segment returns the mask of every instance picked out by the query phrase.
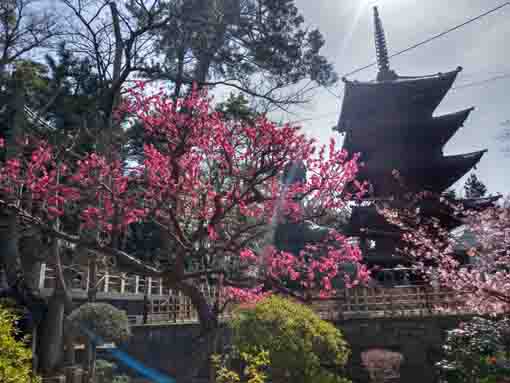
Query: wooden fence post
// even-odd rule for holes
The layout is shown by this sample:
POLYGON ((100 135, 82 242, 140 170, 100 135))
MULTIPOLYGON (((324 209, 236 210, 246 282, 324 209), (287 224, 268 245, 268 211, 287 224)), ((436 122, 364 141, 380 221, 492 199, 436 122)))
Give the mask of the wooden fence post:
POLYGON ((39 289, 43 289, 45 284, 46 272, 46 263, 42 263, 41 266, 40 270, 39 283, 39 289))
POLYGON ((139 294, 139 277, 137 274, 135 277, 135 294, 139 294))
POLYGON ((125 294, 125 284, 127 276, 126 273, 122 273, 120 276, 120 292, 121 294, 125 294))
POLYGON ((88 265, 87 267, 86 282, 85 291, 88 291, 90 282, 90 268, 88 265))
POLYGON ((104 292, 107 293, 108 293, 109 285, 109 274, 107 270, 105 271, 104 280, 104 292))

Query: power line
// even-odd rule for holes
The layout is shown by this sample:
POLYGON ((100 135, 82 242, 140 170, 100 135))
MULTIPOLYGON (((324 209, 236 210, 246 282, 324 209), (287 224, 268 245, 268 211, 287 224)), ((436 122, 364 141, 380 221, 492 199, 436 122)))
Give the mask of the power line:
POLYGON ((481 85, 494 81, 503 79, 510 78, 510 73, 506 73, 506 74, 497 75, 484 80, 469 82, 471 83, 462 84, 458 86, 452 88, 451 90, 457 90, 472 87, 481 85))
POLYGON ((306 118, 298 120, 290 121, 291 124, 295 124, 300 123, 311 121, 316 121, 335 116, 338 117, 338 112, 330 112, 332 113, 328 113, 320 115, 314 117, 306 118))
MULTIPOLYGON (((402 50, 396 52, 390 55, 389 59, 407 52, 411 50, 426 44, 447 34, 463 27, 488 15, 493 13, 505 7, 506 6, 510 5, 510 0, 500 5, 466 21, 447 30, 433 36, 425 40, 411 46, 402 50)), ((377 65, 377 61, 370 64, 349 72, 342 77, 346 77, 377 65)))
POLYGON ((326 89, 328 92, 329 93, 335 97, 335 98, 340 99, 341 97, 342 96, 338 95, 329 88, 327 87, 323 88, 326 89))
MULTIPOLYGON (((483 85, 495 81, 510 78, 510 73, 503 73, 505 74, 500 74, 483 80, 468 82, 455 87, 452 87, 451 90, 459 90, 463 89, 483 85)), ((291 123, 300 123, 312 121, 316 121, 335 116, 339 116, 337 112, 332 112, 330 113, 324 114, 313 117, 301 119, 299 120, 291 121, 291 123)), ((338 98, 341 96, 334 95, 338 98)), ((329 88, 324 88, 327 89, 329 88)))

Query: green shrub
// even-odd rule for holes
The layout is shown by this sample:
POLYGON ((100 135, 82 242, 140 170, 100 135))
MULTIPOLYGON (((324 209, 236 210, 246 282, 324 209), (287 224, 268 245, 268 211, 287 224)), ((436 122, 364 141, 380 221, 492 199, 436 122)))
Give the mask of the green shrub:
POLYGON ((254 364, 255 358, 262 358, 267 353, 268 365, 265 370, 262 362, 256 367, 267 376, 267 381, 274 383, 294 382, 299 383, 343 383, 348 381, 343 377, 343 370, 349 355, 349 349, 340 331, 331 324, 323 320, 308 307, 276 296, 270 296, 252 307, 238 308, 234 313, 232 323, 234 352, 237 356, 241 379, 249 370, 250 364, 254 364))
POLYGON ((96 363, 96 379, 97 383, 130 383, 130 378, 125 375, 116 375, 115 372, 117 366, 115 363, 107 361, 108 360, 98 359, 96 363))
POLYGON ((449 383, 488 383, 500 381, 504 378, 510 377, 510 321, 506 319, 490 319, 478 317, 460 324, 456 329, 448 331, 446 341, 443 347, 444 357, 438 364, 442 377, 449 383))
POLYGON ((245 379, 246 383, 265 383, 267 376, 264 371, 269 365, 269 355, 267 351, 261 351, 256 354, 242 353, 239 355, 239 359, 244 365, 244 370, 241 374, 228 368, 227 366, 228 362, 228 356, 223 358, 219 355, 212 355, 212 363, 216 370, 216 383, 240 383, 242 374, 245 379))
POLYGON ((17 330, 14 325, 18 317, 12 312, 0 305, 0 382, 5 383, 35 383, 40 381, 39 377, 34 377, 32 373, 32 355, 31 351, 27 346, 28 338, 20 341, 15 339, 15 335, 17 335, 17 330))
POLYGON ((126 340, 130 335, 130 331, 128 318, 125 312, 116 308, 110 304, 104 303, 97 303, 85 303, 73 311, 68 318, 67 324, 68 330, 72 332, 76 338, 85 343, 88 339, 82 331, 80 326, 84 327, 107 342, 120 342, 126 340))

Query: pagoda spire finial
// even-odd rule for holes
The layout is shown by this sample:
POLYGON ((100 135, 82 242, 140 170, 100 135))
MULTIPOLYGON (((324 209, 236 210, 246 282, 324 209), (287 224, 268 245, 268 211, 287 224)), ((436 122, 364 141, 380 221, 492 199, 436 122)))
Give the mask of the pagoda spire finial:
POLYGON ((379 71, 377 77, 378 80, 391 80, 397 77, 394 71, 391 70, 389 64, 389 58, 386 41, 385 35, 381 19, 380 18, 377 6, 373 6, 374 14, 375 36, 375 41, 377 61, 379 71))

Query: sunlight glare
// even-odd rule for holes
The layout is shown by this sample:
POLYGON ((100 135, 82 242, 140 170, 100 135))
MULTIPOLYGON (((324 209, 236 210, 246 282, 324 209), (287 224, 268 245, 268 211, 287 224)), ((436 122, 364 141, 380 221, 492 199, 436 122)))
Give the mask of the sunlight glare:
POLYGON ((340 46, 340 52, 339 50, 340 55, 343 55, 348 46, 352 40, 352 37, 361 17, 364 12, 366 12, 367 8, 371 3, 375 3, 375 0, 364 0, 359 2, 358 1, 358 5, 352 19, 352 23, 348 27, 340 46))

